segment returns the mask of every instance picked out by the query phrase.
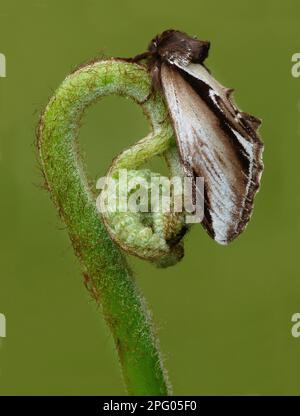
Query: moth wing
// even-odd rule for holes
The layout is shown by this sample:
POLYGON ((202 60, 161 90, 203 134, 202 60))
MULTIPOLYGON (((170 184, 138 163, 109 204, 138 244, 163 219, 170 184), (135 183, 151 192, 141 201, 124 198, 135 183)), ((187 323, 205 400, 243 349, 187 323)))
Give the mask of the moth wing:
POLYGON ((240 111, 237 107, 232 97, 233 89, 224 87, 212 76, 205 66, 192 63, 184 66, 178 60, 176 63, 177 68, 185 74, 186 79, 188 79, 195 85, 197 82, 202 84, 202 88, 209 89, 211 95, 207 98, 210 100, 210 104, 215 106, 215 110, 218 109, 227 118, 227 122, 231 124, 236 129, 242 132, 242 134, 246 135, 246 139, 258 144, 256 145, 259 149, 263 147, 261 140, 255 132, 261 124, 261 120, 247 113, 240 111))
POLYGON ((258 189, 262 168, 261 156, 262 150, 262 144, 255 131, 258 123, 257 119, 238 111, 229 98, 230 91, 217 82, 202 65, 192 64, 182 67, 163 63, 161 69, 161 80, 164 93, 175 132, 180 155, 185 174, 189 176, 204 178, 204 218, 202 224, 212 238, 222 244, 226 244, 234 239, 242 232, 249 220, 252 212, 254 195, 258 189))

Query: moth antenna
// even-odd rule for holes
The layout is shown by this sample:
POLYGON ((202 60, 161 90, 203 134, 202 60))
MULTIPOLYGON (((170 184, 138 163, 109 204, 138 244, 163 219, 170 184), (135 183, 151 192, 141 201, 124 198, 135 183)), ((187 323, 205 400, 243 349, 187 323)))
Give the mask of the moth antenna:
POLYGON ((201 65, 206 69, 209 74, 211 74, 211 70, 202 62, 202 64, 201 65))

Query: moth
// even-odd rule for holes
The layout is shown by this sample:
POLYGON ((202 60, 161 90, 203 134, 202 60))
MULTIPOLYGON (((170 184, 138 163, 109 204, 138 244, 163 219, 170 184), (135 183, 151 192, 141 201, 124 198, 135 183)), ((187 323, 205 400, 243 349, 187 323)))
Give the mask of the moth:
POLYGON ((211 74, 204 64, 209 52, 210 42, 202 41, 176 30, 168 30, 152 39, 146 52, 130 59, 133 63, 145 59, 152 78, 154 88, 162 90, 174 128, 180 157, 184 174, 193 178, 204 177, 204 217, 202 224, 210 236, 220 244, 227 244, 241 234, 251 217, 255 195, 258 191, 263 167, 262 158, 263 144, 256 131, 261 123, 259 119, 239 110, 232 97, 233 90, 222 86, 211 74))

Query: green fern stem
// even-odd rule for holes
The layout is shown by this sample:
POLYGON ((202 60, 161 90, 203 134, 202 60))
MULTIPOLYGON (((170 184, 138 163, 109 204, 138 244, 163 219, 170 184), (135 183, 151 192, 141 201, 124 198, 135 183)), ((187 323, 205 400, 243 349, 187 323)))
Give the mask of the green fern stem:
POLYGON ((131 395, 170 395, 170 387, 159 349, 158 340, 153 327, 150 313, 139 290, 123 253, 110 236, 103 221, 97 212, 94 194, 90 188, 89 181, 79 154, 77 140, 80 123, 84 112, 90 105, 102 97, 112 94, 129 97, 141 106, 150 123, 152 133, 133 149, 124 152, 117 160, 117 167, 135 168, 152 156, 166 152, 166 157, 173 160, 168 165, 178 167, 176 152, 172 149, 173 131, 168 118, 167 110, 161 95, 152 93, 150 76, 145 68, 139 65, 111 59, 113 60, 97 61, 80 68, 68 76, 55 93, 49 102, 41 118, 38 130, 38 150, 47 188, 68 230, 74 250, 80 262, 86 286, 92 296, 101 307, 105 319, 112 333, 118 354, 127 391, 131 395))

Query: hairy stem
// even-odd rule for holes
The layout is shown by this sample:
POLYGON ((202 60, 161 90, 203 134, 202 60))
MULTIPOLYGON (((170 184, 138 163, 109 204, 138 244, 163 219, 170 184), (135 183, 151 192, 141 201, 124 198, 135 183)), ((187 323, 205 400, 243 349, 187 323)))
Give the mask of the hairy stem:
MULTIPOLYGON (((167 111, 160 94, 151 94, 151 80, 146 70, 139 65, 118 60, 96 61, 79 69, 66 78, 49 102, 41 119, 38 131, 38 149, 47 187, 63 221, 65 222, 76 254, 79 259, 87 288, 95 300, 100 306, 114 339, 128 393, 132 395, 166 395, 171 392, 160 354, 157 337, 152 326, 151 317, 122 252, 112 241, 96 209, 95 199, 89 186, 89 182, 77 148, 77 138, 81 118, 87 107, 105 95, 114 94, 130 97, 142 107, 151 125, 151 135, 157 139, 152 143, 160 145, 153 150, 150 146, 141 148, 140 160, 146 160, 151 154, 166 151, 170 146, 172 135, 172 129, 168 120, 167 111)), ((131 163, 130 154, 125 166, 131 163)), ((122 159, 118 163, 122 168, 122 159)), ((133 159, 132 166, 137 165, 133 159)))

